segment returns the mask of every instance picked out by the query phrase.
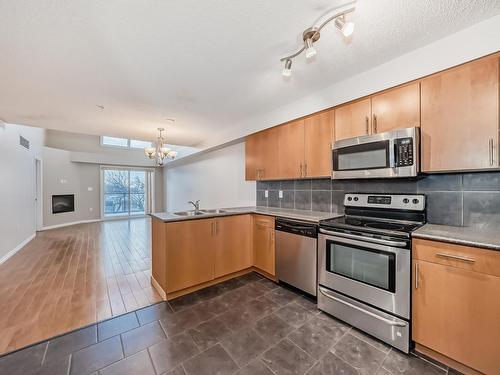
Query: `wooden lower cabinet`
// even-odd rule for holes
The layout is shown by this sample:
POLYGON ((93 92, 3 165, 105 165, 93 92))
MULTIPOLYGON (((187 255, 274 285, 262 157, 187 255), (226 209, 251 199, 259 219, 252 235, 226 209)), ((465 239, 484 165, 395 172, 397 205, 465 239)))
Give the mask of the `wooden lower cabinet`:
POLYGON ((236 216, 223 217, 214 219, 216 244, 215 251, 215 278, 216 278, 248 268, 252 266, 252 257, 252 219, 251 215, 240 215, 236 216))
POLYGON ((275 229, 274 224, 276 218, 262 215, 253 215, 253 246, 254 266, 272 276, 275 276, 275 229))
POLYGON ((416 343, 477 371, 487 374, 500 374, 500 345, 498 339, 500 335, 500 277, 494 274, 479 272, 470 269, 469 265, 491 262, 492 257, 500 257, 500 252, 440 243, 432 241, 416 240, 414 246, 412 301, 412 338, 416 343), (462 257, 470 260, 462 260, 446 257, 450 255, 462 257))
POLYGON ((214 262, 217 242, 213 234, 213 219, 202 219, 200 220, 188 220, 176 222, 166 223, 166 239, 165 243, 166 259, 166 288, 165 293, 169 293, 180 290, 215 279, 214 262))

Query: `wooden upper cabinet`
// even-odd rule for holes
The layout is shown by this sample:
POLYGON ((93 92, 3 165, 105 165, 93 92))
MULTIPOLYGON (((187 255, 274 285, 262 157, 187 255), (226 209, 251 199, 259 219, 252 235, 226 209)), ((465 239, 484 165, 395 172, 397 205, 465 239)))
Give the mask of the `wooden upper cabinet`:
POLYGON ((371 97, 372 113, 372 133, 380 133, 397 129, 420 126, 420 93, 419 82, 415 82, 410 84, 391 89, 371 97))
POLYGON ((429 172, 498 168, 499 96, 499 59, 497 55, 468 63, 458 67, 436 74, 424 79, 421 83, 422 145, 422 171, 429 172))
POLYGON ((334 139, 338 140, 360 136, 369 134, 371 130, 371 101, 368 97, 368 99, 361 100, 335 108, 334 115, 334 139))
POLYGON ((253 246, 254 266, 264 271, 270 275, 275 277, 275 229, 274 227, 275 221, 274 217, 259 215, 253 215, 253 246))
POLYGON ((246 137, 245 146, 245 175, 246 180, 251 180, 274 179, 278 178, 278 134, 279 132, 277 128, 272 128, 250 135, 246 137))
POLYGON ((277 127, 278 131, 278 174, 279 178, 299 178, 303 177, 304 159, 304 120, 296 120, 277 127))
POLYGON ((333 137, 334 113, 333 109, 305 118, 304 123, 305 128, 304 131, 305 135, 304 140, 304 149, 305 155, 303 177, 326 177, 330 176, 332 172, 331 158, 331 149, 333 137))
POLYGON ((215 237, 213 235, 213 219, 204 219, 200 220, 191 220, 175 222, 166 224, 166 245, 165 249, 166 253, 166 293, 170 293, 203 283, 214 279, 214 260, 216 245, 215 237))
POLYGON ((237 215, 233 216, 218 218, 214 219, 214 232, 216 240, 215 255, 215 278, 216 278, 248 268, 252 266, 252 219, 251 215, 237 215))

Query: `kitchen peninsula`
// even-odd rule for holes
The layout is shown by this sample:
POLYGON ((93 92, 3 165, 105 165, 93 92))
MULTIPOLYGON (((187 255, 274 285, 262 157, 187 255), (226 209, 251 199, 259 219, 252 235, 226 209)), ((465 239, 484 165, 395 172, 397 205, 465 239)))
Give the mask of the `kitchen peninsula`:
POLYGON ((241 275, 252 271, 256 271, 272 280, 276 280, 275 267, 275 245, 274 224, 277 217, 299 221, 317 223, 321 220, 343 216, 343 214, 263 207, 241 207, 211 210, 186 211, 174 213, 152 213, 152 284, 164 299, 168 300, 241 275))

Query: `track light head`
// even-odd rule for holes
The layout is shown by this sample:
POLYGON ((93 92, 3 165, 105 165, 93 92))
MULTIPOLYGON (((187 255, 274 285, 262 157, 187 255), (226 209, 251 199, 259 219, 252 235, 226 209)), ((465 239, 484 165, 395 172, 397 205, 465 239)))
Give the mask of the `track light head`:
POLYGON ((342 33, 345 37, 349 37, 353 33, 355 24, 352 22, 347 22, 345 21, 345 17, 346 16, 342 15, 335 19, 335 25, 342 33))
POLYGON ((286 59, 284 68, 282 72, 282 75, 285 77, 290 77, 291 75, 292 60, 290 59, 286 59))
POLYGON ((318 41, 320 37, 320 33, 318 28, 312 27, 303 32, 303 37, 305 48, 305 55, 306 59, 309 59, 313 57, 317 54, 317 52, 314 46, 314 42, 318 41))

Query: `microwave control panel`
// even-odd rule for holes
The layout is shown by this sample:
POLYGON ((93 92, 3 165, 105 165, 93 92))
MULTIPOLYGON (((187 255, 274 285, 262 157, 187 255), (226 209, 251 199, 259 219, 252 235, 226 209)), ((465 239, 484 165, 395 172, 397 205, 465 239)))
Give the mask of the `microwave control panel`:
POLYGON ((396 155, 395 156, 395 166, 398 167, 411 166, 414 162, 413 142, 413 138, 410 137, 406 138, 399 138, 394 140, 395 150, 396 155))

